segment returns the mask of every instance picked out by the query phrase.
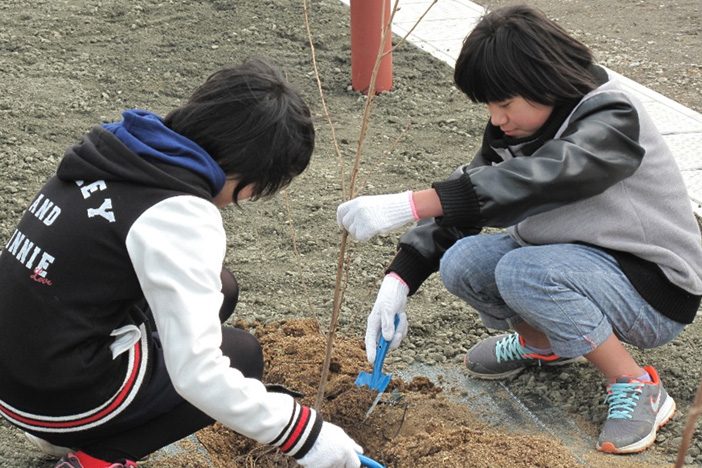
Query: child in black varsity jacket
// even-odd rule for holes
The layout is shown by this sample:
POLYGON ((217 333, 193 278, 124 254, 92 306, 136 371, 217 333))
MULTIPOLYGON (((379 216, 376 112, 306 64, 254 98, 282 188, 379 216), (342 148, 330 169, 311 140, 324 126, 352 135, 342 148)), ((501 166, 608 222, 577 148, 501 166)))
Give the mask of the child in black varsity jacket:
POLYGON ((366 349, 372 363, 380 333, 396 348, 407 333, 406 301, 430 274, 438 270, 447 289, 474 307, 487 328, 515 331, 486 339, 471 348, 465 358, 467 374, 480 379, 508 378, 533 365, 562 365, 584 356, 607 379, 608 414, 597 443, 598 450, 611 453, 641 452, 655 441, 656 431, 674 414, 675 405, 652 366, 639 366, 622 342, 649 349, 672 341, 696 315, 702 292, 702 247, 699 229, 680 173, 672 155, 644 108, 604 69, 594 64, 590 50, 537 10, 519 5, 499 9, 487 14, 465 40, 455 67, 455 83, 472 101, 485 104, 490 115, 480 149, 471 163, 424 191, 359 197, 338 206, 338 221, 354 238, 365 240, 415 221, 420 222, 401 237, 398 252, 388 269, 367 322, 366 349), (501 232, 480 234, 482 227, 507 228, 501 232))
POLYGON ((307 167, 314 147, 315 134, 308 107, 277 69, 258 59, 213 73, 184 104, 163 118, 146 111, 128 110, 119 122, 96 127, 66 153, 56 173, 36 195, 0 255, 0 413, 43 449, 63 458, 55 466, 63 468, 126 467, 158 449, 217 421, 263 444, 271 444, 307 467, 359 467, 359 447, 342 429, 325 421, 312 409, 298 404, 290 395, 268 391, 261 381, 264 360, 257 340, 245 331, 222 325, 232 314, 239 294, 235 277, 223 267, 226 241, 219 208, 276 193, 307 167))

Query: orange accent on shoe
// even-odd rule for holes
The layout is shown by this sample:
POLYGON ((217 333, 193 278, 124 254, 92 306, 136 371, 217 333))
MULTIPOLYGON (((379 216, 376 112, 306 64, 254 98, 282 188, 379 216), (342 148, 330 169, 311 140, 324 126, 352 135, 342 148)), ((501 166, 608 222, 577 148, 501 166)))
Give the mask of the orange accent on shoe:
POLYGON ((611 454, 633 454, 640 453, 646 450, 652 446, 655 442, 655 439, 649 444, 633 450, 629 450, 623 451, 617 448, 610 442, 606 442, 601 445, 597 447, 599 451, 611 454))
POLYGON ((648 373, 651 379, 651 382, 643 382, 641 383, 649 384, 653 384, 655 385, 660 383, 660 380, 659 375, 656 370, 653 366, 643 366, 642 368, 648 373))
MULTIPOLYGON (((560 359, 560 357, 554 353, 548 355, 544 355, 536 353, 526 353, 522 356, 529 358, 535 359, 548 362, 554 361, 560 359)), ((521 335, 518 335, 518 340, 521 347, 524 348, 526 347, 526 343, 524 339, 521 335)))
MULTIPOLYGON (((615 454, 633 454, 643 452, 655 444, 655 437, 649 443, 633 449, 622 450, 618 448, 611 442, 607 441, 597 446, 598 450, 606 453, 615 454)), ((643 385, 660 385, 660 378, 655 368, 651 366, 643 366, 642 368, 649 374, 651 381, 642 382, 642 381, 635 379, 631 379, 630 382, 636 382, 643 385)), ((655 400, 652 395, 650 398, 650 403, 654 413, 657 413, 662 402, 660 401, 661 394, 660 390, 655 400)), ((673 401, 673 410, 667 418, 658 423, 654 430, 657 431, 668 423, 672 418, 675 407, 673 401)), ((608 395, 612 394, 609 385, 607 391, 608 395)))
POLYGON ((643 366, 642 368, 649 376, 650 380, 641 380, 633 376, 629 375, 624 375, 613 377, 609 379, 609 383, 612 384, 617 382, 617 379, 623 378, 627 378, 629 382, 638 382, 636 383, 655 385, 659 384, 660 382, 659 376, 656 370, 651 366, 643 366))
POLYGON ((639 448, 632 450, 623 451, 618 449, 610 442, 606 442, 601 445, 598 449, 600 451, 611 454, 635 454, 640 453, 648 449, 654 444, 655 440, 649 444, 639 448))
POLYGON ((617 450, 615 446, 610 442, 606 442, 604 443, 598 447, 599 450, 606 453, 617 453, 617 450))
POLYGON ((557 354, 543 355, 535 353, 528 353, 523 355, 525 357, 536 359, 547 362, 551 362, 560 359, 560 356, 556 355, 557 354))

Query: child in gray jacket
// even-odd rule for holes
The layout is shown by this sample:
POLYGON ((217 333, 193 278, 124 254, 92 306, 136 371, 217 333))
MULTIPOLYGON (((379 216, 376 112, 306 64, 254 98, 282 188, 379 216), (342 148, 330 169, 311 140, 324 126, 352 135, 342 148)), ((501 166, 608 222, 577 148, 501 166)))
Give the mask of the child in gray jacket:
POLYGON ((406 301, 429 275, 438 270, 446 288, 477 310, 486 328, 515 331, 486 339, 471 348, 465 358, 467 372, 475 378, 504 379, 534 365, 562 365, 585 356, 606 378, 609 412, 597 444, 599 450, 611 453, 640 452, 654 443, 657 430, 673 416, 675 403, 665 390, 654 367, 637 364, 623 342, 643 348, 658 347, 674 339, 695 316, 702 292, 702 247, 699 229, 680 173, 673 156, 641 104, 622 90, 616 79, 594 63, 590 50, 538 11, 526 6, 511 6, 488 13, 466 39, 455 67, 455 83, 472 101, 485 104, 490 115, 481 147, 472 162, 428 189, 387 195, 362 196, 339 205, 337 212, 338 223, 360 241, 418 220, 418 224, 401 237, 398 253, 390 265, 368 319, 366 345, 369 361, 374 359, 376 342, 381 332, 394 349, 407 334, 406 301), (506 228, 503 232, 480 234, 482 227, 506 228))

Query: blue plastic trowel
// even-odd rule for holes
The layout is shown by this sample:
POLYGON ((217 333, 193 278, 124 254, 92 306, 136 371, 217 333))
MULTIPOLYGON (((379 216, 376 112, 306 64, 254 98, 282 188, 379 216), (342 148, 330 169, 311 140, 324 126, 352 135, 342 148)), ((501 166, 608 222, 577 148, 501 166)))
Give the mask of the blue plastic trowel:
MULTIPOLYGON (((382 369, 383 365, 389 346, 389 342, 383 338, 381 333, 378 345, 372 373, 361 371, 355 381, 355 385, 359 387, 366 386, 379 392, 366 414, 364 420, 366 420, 381 399, 383 394, 391 380, 391 374, 383 374, 382 369)), ((394 321, 396 328, 399 322, 399 318, 396 314, 394 321)))
POLYGON ((386 468, 382 464, 369 457, 362 454, 358 454, 361 464, 362 467, 373 468, 386 468))

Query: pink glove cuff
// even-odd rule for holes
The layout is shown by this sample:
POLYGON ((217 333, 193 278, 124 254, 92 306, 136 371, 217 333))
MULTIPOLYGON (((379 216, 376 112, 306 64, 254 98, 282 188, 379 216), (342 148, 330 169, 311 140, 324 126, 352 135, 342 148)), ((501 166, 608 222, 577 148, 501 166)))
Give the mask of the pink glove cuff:
POLYGON ((404 285, 409 288, 407 284, 403 279, 403 278, 398 275, 398 274, 394 272, 391 272, 386 275, 392 277, 398 280, 404 285))
POLYGON ((417 221, 420 219, 417 211, 412 191, 409 191, 409 202, 411 210, 412 215, 415 221, 417 221))

